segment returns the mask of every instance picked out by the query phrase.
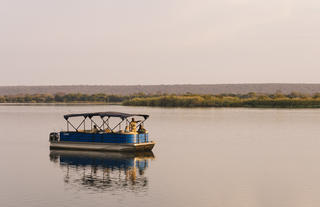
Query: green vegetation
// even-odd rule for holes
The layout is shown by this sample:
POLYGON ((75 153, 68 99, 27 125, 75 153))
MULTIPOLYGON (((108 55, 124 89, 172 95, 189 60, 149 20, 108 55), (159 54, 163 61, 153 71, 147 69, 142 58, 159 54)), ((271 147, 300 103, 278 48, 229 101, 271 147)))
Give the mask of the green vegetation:
POLYGON ((242 94, 231 94, 209 95, 198 95, 194 94, 176 95, 170 95, 162 94, 154 95, 138 94, 127 96, 100 94, 94 94, 90 95, 86 94, 67 94, 59 93, 54 95, 46 94, 35 94, 31 95, 29 94, 10 96, 0 96, 0 103, 100 103, 104 104, 109 103, 121 103, 127 106, 147 106, 170 107, 241 107, 264 108, 320 108, 320 94, 308 95, 307 94, 293 93, 285 95, 280 93, 272 94, 258 94, 254 93, 242 94))
POLYGON ((250 93, 243 95, 228 94, 214 95, 194 95, 190 94, 186 95, 167 95, 155 97, 138 97, 124 101, 122 105, 133 106, 147 106, 170 107, 239 107, 262 108, 320 108, 320 95, 316 94, 312 96, 296 93, 292 93, 288 95, 284 95, 279 93, 275 94, 267 95, 258 95, 254 93, 250 93))
POLYGON ((146 96, 143 94, 139 94, 128 96, 109 95, 103 94, 94 94, 90 95, 86 94, 70 94, 58 93, 54 95, 48 94, 35 94, 31 95, 29 94, 17 95, 11 96, 13 95, 0 96, 0 103, 122 103, 123 101, 135 98, 141 98, 146 96))

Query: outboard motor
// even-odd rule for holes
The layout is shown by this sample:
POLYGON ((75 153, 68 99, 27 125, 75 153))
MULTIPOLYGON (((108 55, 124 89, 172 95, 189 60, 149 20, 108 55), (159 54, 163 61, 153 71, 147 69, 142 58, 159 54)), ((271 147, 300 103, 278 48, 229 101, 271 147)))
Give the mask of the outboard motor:
POLYGON ((51 142, 55 142, 59 140, 59 134, 56 132, 51 132, 49 136, 49 141, 51 142))

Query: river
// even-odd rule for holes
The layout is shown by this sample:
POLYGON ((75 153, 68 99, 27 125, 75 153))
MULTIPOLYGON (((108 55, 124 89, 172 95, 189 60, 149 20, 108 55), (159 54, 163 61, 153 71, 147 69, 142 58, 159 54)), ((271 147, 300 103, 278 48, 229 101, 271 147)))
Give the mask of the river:
POLYGON ((208 206, 227 207, 264 207, 279 206, 283 207, 320 206, 320 109, 296 110, 280 109, 206 108, 196 109, 132 107, 101 105, 26 105, 0 105, 0 161, 1 165, 0 182, 0 206, 24 207, 89 206, 175 206, 180 207, 193 206, 204 207, 208 206), (114 153, 99 153, 60 151, 49 151, 48 135, 52 131, 58 131, 67 127, 62 115, 69 113, 96 112, 94 111, 115 111, 150 114, 150 118, 144 126, 150 131, 150 139, 156 142, 153 154, 125 155, 114 153))

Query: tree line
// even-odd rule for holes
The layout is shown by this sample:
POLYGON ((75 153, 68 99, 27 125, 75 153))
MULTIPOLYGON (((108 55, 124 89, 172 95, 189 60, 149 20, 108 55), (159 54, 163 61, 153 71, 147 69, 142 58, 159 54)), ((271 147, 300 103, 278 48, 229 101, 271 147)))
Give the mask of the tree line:
POLYGON ((110 95, 99 93, 101 94, 86 94, 74 93, 66 94, 62 93, 58 93, 56 94, 28 94, 12 95, 8 95, 0 96, 0 103, 120 103, 126 100, 127 100, 139 97, 140 98, 145 97, 145 95, 143 94, 137 94, 128 96, 110 95))
POLYGON ((0 96, 0 103, 121 103, 128 106, 147 106, 170 107, 248 107, 271 108, 320 108, 320 93, 314 94, 313 95, 294 92, 289 94, 276 93, 274 94, 258 94, 254 93, 242 94, 230 94, 208 95, 200 95, 188 93, 183 95, 167 94, 159 94, 149 95, 141 93, 127 96, 102 94, 103 93, 95 94, 86 94, 74 93, 66 94, 62 93, 52 94, 30 94, 10 95, 0 96))

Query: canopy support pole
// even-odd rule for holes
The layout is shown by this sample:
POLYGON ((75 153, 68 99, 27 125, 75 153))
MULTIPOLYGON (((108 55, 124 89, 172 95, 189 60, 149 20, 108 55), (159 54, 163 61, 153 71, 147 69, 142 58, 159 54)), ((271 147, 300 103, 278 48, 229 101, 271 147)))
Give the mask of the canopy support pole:
POLYGON ((92 123, 93 122, 101 131, 101 129, 97 123, 95 122, 89 117, 92 123))
POLYGON ((103 122, 101 126, 102 126, 103 130, 105 130, 104 121, 103 117, 101 115, 100 118, 101 118, 103 122))
POLYGON ((115 126, 111 131, 112 131, 120 125, 125 119, 121 119, 123 120, 115 126))
POLYGON ((137 126, 137 128, 147 120, 145 118, 144 120, 140 122, 137 126))
POLYGON ((84 123, 86 118, 84 118, 84 119, 76 129, 78 132, 79 127, 84 123))
MULTIPOLYGON (((78 131, 76 127, 72 125, 72 123, 67 120, 66 120, 68 124, 69 124, 77 131, 78 131)), ((68 126, 68 130, 69 132, 69 128, 68 126)))
POLYGON ((104 129, 104 125, 107 125, 107 128, 111 130, 111 128, 108 123, 108 122, 110 118, 109 116, 107 119, 108 120, 104 120, 102 117, 103 124, 100 126, 103 126, 103 131, 104 129))

